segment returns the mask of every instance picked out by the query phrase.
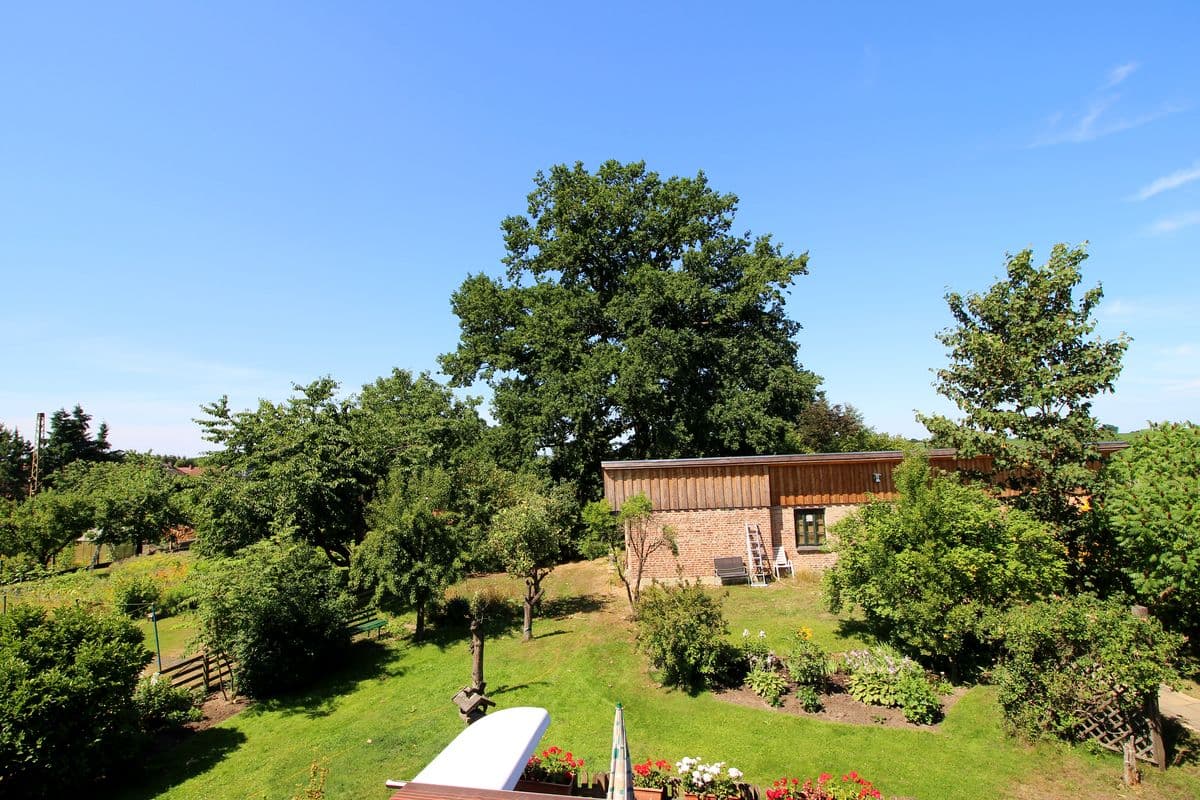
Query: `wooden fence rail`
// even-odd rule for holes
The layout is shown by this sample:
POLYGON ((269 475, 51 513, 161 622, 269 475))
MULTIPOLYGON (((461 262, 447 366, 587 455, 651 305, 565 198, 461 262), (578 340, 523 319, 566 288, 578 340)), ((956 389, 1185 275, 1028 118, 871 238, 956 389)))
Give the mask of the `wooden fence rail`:
POLYGON ((207 693, 223 683, 230 681, 234 664, 229 658, 214 656, 206 651, 163 668, 161 674, 169 679, 173 687, 181 686, 191 689, 201 688, 207 693))

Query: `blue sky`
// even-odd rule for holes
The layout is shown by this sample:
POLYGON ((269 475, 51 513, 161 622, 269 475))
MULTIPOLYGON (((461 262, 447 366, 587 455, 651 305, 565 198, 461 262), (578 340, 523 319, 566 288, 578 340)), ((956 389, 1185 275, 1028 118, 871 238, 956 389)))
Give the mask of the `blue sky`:
POLYGON ((830 400, 853 403, 880 430, 921 436, 913 411, 948 411, 931 384, 947 356, 933 335, 950 323, 945 291, 983 291, 1002 273, 1004 254, 1032 246, 1039 264, 1053 243, 1091 241, 1084 283, 1104 285, 1099 333, 1134 337, 1116 394, 1096 401, 1097 416, 1128 431, 1162 419, 1200 418, 1200 47, 1200 5, 1003 3, 982 11, 965 4, 489 4, 123 3, 6 4, 0 11, 0 360, 0 421, 30 434, 35 413, 79 404, 110 427, 114 446, 194 455, 205 447, 191 418, 222 393, 238 408, 286 397, 291 386, 329 373, 351 391, 396 367, 428 371, 458 340, 449 295, 470 272, 499 273, 501 218, 524 211, 533 173, 559 162, 642 159, 663 175, 706 173, 715 188, 741 197, 736 229, 767 233, 812 260, 790 295, 804 365, 823 376, 830 400))

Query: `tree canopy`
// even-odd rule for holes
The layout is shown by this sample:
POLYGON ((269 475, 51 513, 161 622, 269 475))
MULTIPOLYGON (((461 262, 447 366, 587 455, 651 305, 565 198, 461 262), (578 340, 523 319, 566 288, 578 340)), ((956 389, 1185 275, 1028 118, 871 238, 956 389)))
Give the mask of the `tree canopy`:
POLYGON ((78 403, 69 414, 64 408, 51 413, 49 420, 47 437, 41 453, 40 469, 42 475, 51 480, 53 475, 68 465, 79 460, 94 462, 111 460, 116 457, 110 450, 107 425, 102 423, 93 437, 91 433, 91 415, 85 413, 78 403))
POLYGON ((18 429, 10 429, 0 422, 0 498, 17 499, 25 496, 28 489, 30 461, 32 453, 32 444, 22 436, 18 429))
POLYGON ((984 293, 964 296, 952 291, 946 298, 956 324, 937 336, 949 350, 950 366, 937 371, 937 390, 957 406, 963 417, 957 421, 938 415, 918 415, 939 445, 955 447, 962 456, 988 455, 993 458, 994 478, 1016 493, 1012 502, 1043 520, 1060 526, 1076 572, 1086 570, 1081 559, 1085 554, 1096 556, 1102 546, 1079 498, 1094 491, 1101 428, 1091 412, 1092 400, 1100 393, 1112 391, 1129 339, 1123 334, 1110 341, 1095 336, 1093 312, 1103 296, 1100 285, 1075 295, 1082 278, 1080 266, 1087 256, 1085 248, 1058 244, 1043 267, 1034 266, 1030 249, 1006 258, 1006 276, 984 293))
POLYGON ((1104 507, 1121 551, 1126 572, 1139 599, 1148 605, 1166 625, 1186 633, 1194 644, 1200 631, 1200 427, 1190 422, 1155 424, 1125 450, 1116 454, 1108 467, 1104 507))
POLYGON ((579 163, 536 174, 526 213, 503 220, 506 276, 470 275, 451 298, 462 331, 458 348, 440 359, 456 386, 483 379, 492 387, 495 414, 510 446, 528 458, 548 453, 552 478, 572 482, 585 500, 598 494, 598 463, 604 459, 770 453, 786 450, 788 428, 814 396, 820 379, 799 365, 794 337, 800 326, 784 314, 785 292, 807 269, 807 256, 787 253, 769 237, 731 234, 737 197, 710 189, 706 176, 661 178, 642 164, 607 161, 593 174, 579 163))
POLYGON ((964 485, 956 475, 934 475, 924 457, 910 454, 894 472, 899 499, 895 502, 872 501, 836 526, 838 562, 825 575, 826 596, 833 611, 858 605, 876 634, 908 652, 956 669, 984 659, 985 619, 990 612, 1023 601, 1036 600, 1062 588, 1065 577, 1064 551, 1049 527, 1017 509, 1007 509, 981 488, 964 485))

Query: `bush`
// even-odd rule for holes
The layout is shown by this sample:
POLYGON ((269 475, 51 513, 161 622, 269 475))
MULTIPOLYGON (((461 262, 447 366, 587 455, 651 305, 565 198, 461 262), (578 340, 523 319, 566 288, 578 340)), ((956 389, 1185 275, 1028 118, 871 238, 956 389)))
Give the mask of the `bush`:
POLYGON ((798 702, 803 709, 810 713, 815 713, 822 710, 823 704, 816 689, 810 685, 802 684, 796 687, 795 694, 798 702))
POLYGON ((353 604, 344 587, 344 576, 333 568, 326 557, 307 544, 284 539, 256 543, 240 551, 238 557, 222 561, 202 578, 199 609, 202 641, 210 650, 227 654, 236 662, 235 679, 238 689, 252 696, 266 696, 302 686, 313 678, 349 644, 350 635, 346 625, 353 604))
POLYGON ((98 615, 78 607, 59 608, 50 616, 43 610, 19 604, 0 617, 0 780, 5 798, 68 796, 86 782, 117 766, 136 749, 139 736, 137 715, 130 701, 140 671, 152 657, 135 625, 115 615, 98 615))
POLYGON ((198 602, 197 589, 190 583, 182 583, 168 588, 163 591, 157 603, 157 614, 161 618, 193 610, 197 607, 198 602))
POLYGON ((1002 661, 994 676, 999 689, 999 700, 1007 723, 1011 731, 1031 739, 1049 736, 1070 740, 1079 739, 1080 712, 1097 696, 1114 696, 1122 713, 1139 714, 1147 701, 1156 695, 1159 685, 1174 678, 1182 637, 1166 632, 1155 618, 1137 619, 1123 603, 1113 599, 1102 601, 1086 594, 1068 599, 1037 603, 1009 611, 996 634, 1002 640, 1002 661))
POLYGON ((660 671, 663 683, 691 690, 700 690, 721 680, 729 659, 725 651, 731 649, 725 640, 728 630, 718 600, 707 593, 700 583, 686 583, 673 587, 653 586, 643 594, 637 613, 638 645, 648 656, 652 665, 660 671))
POLYGON ((746 683, 756 695, 762 698, 772 706, 777 707, 782 705, 782 697, 787 688, 787 684, 783 677, 773 670, 761 668, 751 669, 747 678, 746 683))
POLYGON ((828 658, 824 650, 815 642, 802 633, 784 658, 784 664, 791 679, 798 684, 810 686, 819 689, 825 686, 828 675, 828 658))
POLYGON ((907 657, 902 657, 884 647, 863 651, 853 651, 847 654, 846 666, 849 671, 847 690, 856 699, 866 704, 901 708, 908 721, 920 724, 932 724, 940 714, 941 704, 936 691, 930 684, 922 667, 907 657))
POLYGON ((169 680, 153 675, 139 681, 133 695, 133 704, 137 711, 142 729, 147 732, 151 733, 179 726, 189 721, 198 721, 202 716, 197 704, 196 694, 184 687, 173 687, 169 680))
POLYGON ((131 618, 139 618, 149 614, 152 606, 156 606, 161 596, 160 586, 149 575, 139 575, 121 579, 113 586, 113 602, 118 611, 131 618))
POLYGON ((838 524, 837 563, 823 576, 828 608, 835 612, 858 605, 878 638, 957 675, 992 663, 993 656, 982 623, 989 612, 1036 600, 1062 589, 1066 575, 1065 552, 1050 527, 1015 509, 1009 509, 980 488, 963 485, 956 475, 933 475, 926 460, 909 455, 894 472, 899 498, 895 503, 873 501, 838 524))

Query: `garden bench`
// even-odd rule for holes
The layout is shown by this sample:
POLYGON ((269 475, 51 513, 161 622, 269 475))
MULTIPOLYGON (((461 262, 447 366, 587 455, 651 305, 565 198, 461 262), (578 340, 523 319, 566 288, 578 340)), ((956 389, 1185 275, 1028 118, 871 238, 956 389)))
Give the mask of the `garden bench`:
POLYGON ((722 584, 728 581, 744 580, 749 582, 749 574, 743 560, 739 555, 729 557, 718 557, 714 559, 714 566, 716 575, 722 584))
POLYGON ((350 630, 351 636, 362 633, 368 633, 375 630, 378 638, 381 634, 382 629, 387 625, 387 621, 380 617, 376 616, 375 612, 368 609, 357 612, 347 621, 347 628, 350 630))

